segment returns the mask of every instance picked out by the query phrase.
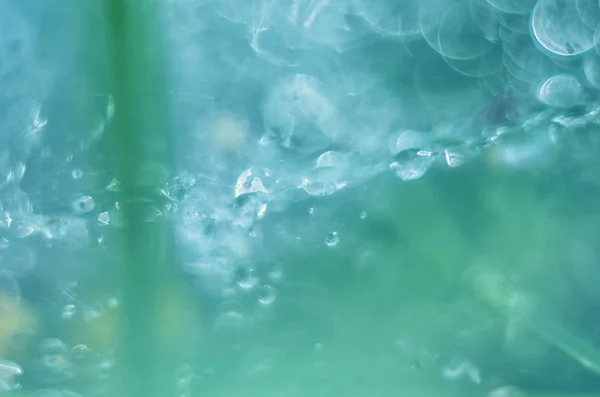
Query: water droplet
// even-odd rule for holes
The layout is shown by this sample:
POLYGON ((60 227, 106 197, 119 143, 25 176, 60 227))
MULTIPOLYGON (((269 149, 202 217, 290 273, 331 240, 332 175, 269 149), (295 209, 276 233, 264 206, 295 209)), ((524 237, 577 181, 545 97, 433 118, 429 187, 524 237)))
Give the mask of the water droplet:
POLYGON ((453 168, 461 166, 464 163, 465 159, 465 155, 461 153, 455 152, 449 150, 445 150, 444 153, 445 159, 448 166, 453 168))
POLYGON ((359 214, 359 218, 362 220, 363 220, 367 219, 368 215, 369 214, 365 211, 361 211, 359 214))
POLYGON ((531 18, 531 28, 534 36, 541 46, 552 53, 562 56, 572 56, 584 53, 591 49, 594 45, 594 29, 586 25, 582 20, 577 10, 576 1, 549 0, 539 0, 534 9, 531 18))
POLYGON ((1 215, 0 216, 0 227, 3 228, 8 229, 11 225, 13 220, 9 214, 5 212, 1 215))
POLYGON ((442 370, 442 375, 446 378, 451 380, 455 380, 466 376, 472 381, 477 384, 481 384, 481 375, 479 370, 474 364, 467 360, 459 363, 458 364, 454 359, 453 362, 442 370))
POLYGON ((98 221, 103 224, 108 225, 110 221, 110 216, 108 212, 103 212, 98 215, 98 221))
POLYGON ((274 303, 276 299, 277 293, 276 289, 271 286, 265 285, 259 289, 257 296, 258 294, 258 301, 260 304, 265 306, 270 305, 274 303))
POLYGON ((563 74, 559 74, 551 77, 544 82, 540 88, 538 94, 538 99, 543 103, 549 106, 561 108, 567 108, 579 105, 584 101, 583 94, 583 87, 575 77, 563 74))
POLYGON ((73 179, 79 179, 83 177, 83 171, 80 169, 74 169, 71 174, 73 179))
POLYGON ((90 349, 84 344, 79 344, 72 347, 71 352, 72 354, 75 359, 80 359, 84 358, 84 356, 90 352, 90 349))
POLYGON ((236 282, 239 287, 244 290, 249 290, 255 287, 258 283, 258 278, 254 274, 254 269, 248 269, 242 268, 237 271, 236 277, 236 282))
POLYGON ((14 222, 12 229, 14 229, 14 234, 16 238, 24 238, 30 236, 34 232, 36 228, 34 224, 30 222, 24 220, 20 220, 14 222))
POLYGON ((0 392, 14 390, 20 388, 19 379, 20 376, 23 375, 23 369, 17 363, 10 361, 0 360, 0 392))
POLYGON ((390 163, 390 168, 395 171, 396 175, 405 181, 418 179, 422 177, 433 164, 435 160, 434 154, 426 151, 407 150, 397 154, 394 159, 394 162, 390 163))
POLYGON ((217 318, 214 325, 215 329, 222 329, 243 327, 247 322, 246 317, 237 311, 231 310, 223 313, 217 318))
POLYGON ((94 208, 95 207, 95 203, 92 197, 90 196, 83 196, 79 198, 73 203, 73 208, 75 212, 80 213, 87 213, 91 212, 94 208))
POLYGON ((274 179, 271 171, 267 169, 257 169, 249 168, 241 173, 237 180, 235 188, 235 198, 245 194, 258 193, 269 194, 269 189, 264 185, 270 185, 278 183, 274 179))
POLYGON ((0 238, 0 249, 4 249, 8 247, 9 245, 9 240, 6 238, 0 238))
POLYGON ((68 304, 64 306, 61 314, 62 318, 67 319, 71 318, 76 312, 76 306, 73 304, 68 304))
POLYGON ((339 241, 339 237, 338 232, 334 231, 328 234, 325 241, 326 245, 330 247, 334 247, 334 246, 338 245, 339 241))
POLYGON ((389 142, 389 146, 390 152, 394 155, 404 151, 413 149, 418 150, 422 149, 427 146, 430 142, 429 137, 424 133, 411 130, 407 130, 392 135, 389 142))

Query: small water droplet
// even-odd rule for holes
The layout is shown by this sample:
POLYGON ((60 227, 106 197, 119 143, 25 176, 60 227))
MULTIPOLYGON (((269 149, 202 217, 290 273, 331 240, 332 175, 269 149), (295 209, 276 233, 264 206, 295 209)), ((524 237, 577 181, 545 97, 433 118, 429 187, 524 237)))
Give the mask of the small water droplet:
POLYGON ((310 207, 308 211, 310 215, 313 215, 315 213, 315 209, 314 207, 310 207))
POLYGON ((453 168, 461 166, 464 163, 465 159, 465 155, 461 153, 449 151, 450 150, 446 150, 444 153, 446 162, 449 167, 453 167, 453 168))
POLYGON ((89 353, 90 349, 84 344, 79 344, 74 346, 71 350, 72 356, 76 359, 82 359, 85 355, 89 353))
POLYGON ((110 216, 108 212, 103 212, 98 215, 98 221, 103 224, 108 225, 110 221, 110 216))
POLYGON ((368 216, 367 212, 365 211, 361 211, 359 214, 359 218, 362 220, 366 219, 368 216))
POLYGON ((336 246, 339 242, 339 237, 338 232, 334 231, 328 234, 325 241, 327 246, 332 247, 336 246))
POLYGON ((249 290, 255 287, 258 283, 258 278, 254 274, 254 269, 239 268, 236 274, 236 282, 239 287, 243 290, 249 290))
POLYGON ((92 197, 90 196, 83 196, 79 198, 73 203, 73 208, 75 212, 82 213, 86 213, 90 212, 94 209, 95 205, 95 203, 92 197))
POLYGON ((24 220, 20 220, 14 222, 12 229, 14 229, 14 234, 16 238, 24 238, 30 236, 35 230, 36 229, 34 224, 24 220))
POLYGON ((271 286, 267 285, 264 285, 259 289, 258 294, 258 301, 260 304, 265 306, 270 305, 274 303, 276 299, 277 293, 276 289, 271 286))
POLYGON ((79 179, 83 177, 83 171, 80 169, 74 169, 71 174, 73 179, 79 179))
POLYGON ((68 304, 64 306, 61 314, 62 318, 67 319, 71 318, 76 312, 76 306, 73 304, 68 304))

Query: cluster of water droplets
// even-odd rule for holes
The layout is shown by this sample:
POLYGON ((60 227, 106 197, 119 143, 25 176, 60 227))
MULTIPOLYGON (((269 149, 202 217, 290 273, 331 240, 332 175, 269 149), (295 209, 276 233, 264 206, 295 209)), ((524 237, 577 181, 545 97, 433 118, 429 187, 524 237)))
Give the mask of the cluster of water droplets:
MULTIPOLYGON (((589 158, 594 140, 583 131, 597 124, 599 79, 598 30, 600 7, 591 0, 562 1, 556 0, 408 0, 404 1, 328 0, 201 0, 164 3, 170 52, 168 57, 177 130, 178 176, 173 177, 162 192, 170 200, 165 211, 174 217, 186 270, 198 277, 202 290, 229 300, 259 286, 265 290, 273 286, 268 281, 252 277, 255 268, 245 270, 248 280, 238 281, 240 263, 268 263, 269 240, 261 225, 300 202, 326 199, 384 173, 397 174, 400 184, 422 178, 433 168, 456 168, 482 159, 493 167, 523 170, 538 169, 562 162, 577 163, 583 151, 589 158)), ((332 226, 321 234, 321 246, 338 250, 344 243, 343 227, 332 226)), ((280 234, 302 241, 308 240, 300 230, 278 230, 280 234)))

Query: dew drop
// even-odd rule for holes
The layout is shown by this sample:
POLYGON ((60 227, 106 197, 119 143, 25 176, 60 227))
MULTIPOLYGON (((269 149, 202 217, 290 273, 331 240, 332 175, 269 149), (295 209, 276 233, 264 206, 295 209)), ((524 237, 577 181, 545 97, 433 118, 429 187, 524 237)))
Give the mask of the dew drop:
POLYGON ((83 176, 83 171, 80 169, 74 169, 71 174, 72 178, 75 179, 81 179, 83 176))
POLYGON ((23 220, 18 220, 20 221, 15 221, 13 227, 16 239, 17 238, 24 238, 30 236, 35 230, 36 229, 34 224, 30 222, 23 220))
POLYGON ((103 212, 98 215, 98 221, 103 224, 108 225, 110 221, 110 217, 108 212, 103 212))
POLYGON ((90 349, 84 344, 79 344, 74 346, 71 350, 72 356, 76 359, 82 359, 85 355, 89 353, 90 349))
POLYGON ((258 302, 262 305, 267 306, 272 304, 276 301, 277 291, 271 286, 265 285, 260 288, 258 292, 258 302))
POLYGON ((20 383, 19 385, 18 379, 23 373, 23 369, 17 363, 10 361, 4 360, 0 360, 0 392, 14 390, 20 388, 20 383))
POLYGON ((73 208, 75 212, 82 213, 86 213, 90 212, 94 209, 95 205, 95 203, 92 197, 90 196, 83 196, 79 198, 73 203, 73 208))
POLYGON ((68 304, 63 307, 63 309, 61 315, 62 318, 67 319, 71 318, 76 312, 76 306, 73 304, 68 304))
POLYGON ((362 211, 359 213, 359 217, 361 220, 365 220, 368 216, 367 212, 366 211, 362 211))
POLYGON ((325 241, 326 245, 330 247, 334 247, 334 246, 338 245, 339 241, 339 237, 338 232, 334 231, 328 234, 325 241))

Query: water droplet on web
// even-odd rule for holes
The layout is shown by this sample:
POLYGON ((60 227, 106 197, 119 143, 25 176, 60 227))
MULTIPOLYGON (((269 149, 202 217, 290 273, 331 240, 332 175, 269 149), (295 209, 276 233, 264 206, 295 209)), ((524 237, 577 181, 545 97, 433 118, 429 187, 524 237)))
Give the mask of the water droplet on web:
POLYGON ((63 309, 61 315, 62 318, 67 319, 71 318, 76 312, 76 306, 73 304, 68 304, 63 307, 63 309))
POLYGON ((83 171, 80 169, 74 169, 71 174, 73 179, 79 179, 83 177, 83 171))
POLYGON ((12 227, 12 228, 14 232, 14 236, 17 238, 24 238, 29 236, 33 234, 33 233, 36 229, 35 225, 33 223, 23 220, 18 220, 20 221, 15 221, 12 227))
POLYGON ((325 242, 327 246, 332 247, 338 245, 339 241, 339 237, 338 232, 334 231, 332 232, 330 232, 326 237, 325 242))
POLYGON ((13 220, 12 219, 10 215, 6 212, 5 212, 1 215, 0 216, 0 227, 3 228, 8 229, 11 225, 13 220))
POLYGON ((579 105, 584 101, 583 87, 575 77, 563 74, 559 74, 551 77, 543 83, 539 90, 538 97, 541 102, 552 107, 567 108, 579 105))
POLYGON ((10 361, 4 360, 0 360, 0 393, 4 391, 9 391, 14 390, 20 388, 19 379, 23 374, 23 369, 17 363, 10 361))
POLYGON ((534 8, 531 19, 531 28, 534 36, 541 46, 554 54, 562 56, 572 56, 581 54, 593 48, 594 44, 594 29, 590 28, 581 18, 577 10, 576 1, 548 0, 539 0, 534 8))
POLYGON ((236 283, 241 289, 246 290, 250 290, 258 285, 258 278, 254 274, 254 269, 239 268, 236 274, 236 283))
POLYGON ((463 165, 466 156, 465 155, 461 153, 448 150, 447 149, 444 153, 445 159, 448 166, 454 168, 463 165))
POLYGON ((235 198, 245 194, 258 193, 268 194, 269 192, 265 185, 276 183, 273 179, 271 171, 264 169, 254 169, 250 168, 243 171, 238 178, 235 187, 235 198))
POLYGON ((393 134, 390 139, 389 144, 389 149, 392 154, 395 155, 401 152, 412 149, 421 149, 427 146, 430 142, 429 138, 426 134, 419 132, 411 130, 406 130, 399 133, 393 134))
POLYGON ((72 347, 71 352, 72 354, 75 359, 80 359, 84 358, 84 356, 90 352, 90 349, 84 344, 79 344, 72 347))
POLYGON ((366 219, 368 216, 367 212, 365 211, 361 211, 359 214, 359 218, 362 220, 366 219))
POLYGON ((275 301, 277 296, 277 292, 276 289, 271 286, 267 285, 265 285, 260 287, 257 294, 258 300, 260 304, 265 306, 273 304, 275 301))
POLYGON ((435 157, 433 153, 425 151, 418 151, 410 149, 399 153, 395 156, 394 161, 390 164, 390 168, 396 173, 396 175, 405 181, 413 180, 421 178, 433 164, 435 161, 435 157))
POLYGON ((110 217, 108 212, 103 212, 98 215, 98 221, 103 224, 108 225, 110 221, 110 217))
POLYGON ((92 197, 90 196, 83 196, 79 198, 73 203, 73 208, 75 212, 80 213, 87 213, 91 212, 94 208, 95 207, 95 203, 92 197))

